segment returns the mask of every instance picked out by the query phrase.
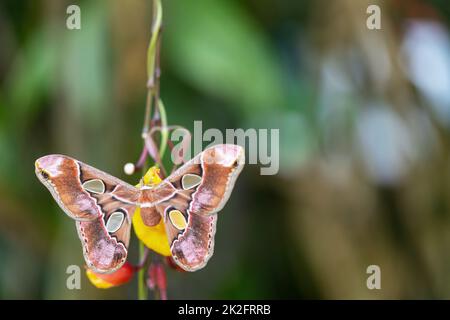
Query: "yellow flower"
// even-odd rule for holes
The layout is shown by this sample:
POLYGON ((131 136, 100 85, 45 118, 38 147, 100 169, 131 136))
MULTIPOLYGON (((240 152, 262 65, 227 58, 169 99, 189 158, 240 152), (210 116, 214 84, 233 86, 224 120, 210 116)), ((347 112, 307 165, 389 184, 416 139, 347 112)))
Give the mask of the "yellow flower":
MULTIPOLYGON (((135 233, 140 240, 149 248, 161 255, 166 256, 171 256, 170 249, 164 223, 162 218, 158 224, 152 227, 146 226, 143 222, 140 212, 140 208, 137 208, 133 216, 132 221, 135 233)), ((159 175, 159 169, 156 167, 151 167, 142 179, 138 187, 142 184, 148 186, 154 186, 158 184, 162 181, 159 175)))

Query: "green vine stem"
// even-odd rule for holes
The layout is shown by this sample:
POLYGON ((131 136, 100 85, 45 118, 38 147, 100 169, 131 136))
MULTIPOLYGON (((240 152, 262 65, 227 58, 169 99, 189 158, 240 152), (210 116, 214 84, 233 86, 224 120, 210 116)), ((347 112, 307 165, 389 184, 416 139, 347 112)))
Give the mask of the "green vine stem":
POLYGON ((153 19, 151 33, 151 37, 147 52, 147 87, 148 89, 145 115, 144 119, 143 134, 144 139, 150 128, 151 120, 151 107, 154 100, 158 102, 159 100, 159 79, 160 75, 159 64, 159 56, 161 35, 162 13, 162 9, 161 0, 153 0, 153 19))
MULTIPOLYGON (((147 156, 151 155, 148 146, 148 141, 153 141, 150 132, 152 125, 160 122, 163 129, 161 129, 161 138, 159 150, 157 150, 157 157, 152 156, 165 173, 161 160, 165 152, 168 136, 166 128, 167 124, 166 113, 162 102, 159 97, 159 85, 160 71, 159 62, 161 34, 162 14, 162 9, 161 0, 153 0, 153 14, 151 36, 147 52, 147 93, 146 104, 142 134, 144 141, 144 149, 139 163, 142 170, 142 175, 144 175, 147 168, 146 163, 147 156), (157 106, 152 119, 152 107, 153 103, 157 106)), ((143 242, 139 241, 139 256, 142 266, 138 272, 138 300, 148 300, 148 289, 146 281, 146 270, 145 266, 148 265, 148 251, 143 242)), ((154 298, 159 298, 157 294, 154 298)))
POLYGON ((161 121, 161 133, 160 152, 159 151, 161 160, 163 159, 168 141, 167 117, 165 108, 163 103, 161 99, 159 99, 158 108, 160 113, 161 121))
POLYGON ((153 0, 153 15, 152 34, 151 39, 149 43, 147 54, 147 65, 148 85, 149 89, 155 85, 156 72, 157 53, 159 45, 157 43, 160 36, 161 27, 162 21, 162 6, 160 0, 153 0))
POLYGON ((148 294, 145 277, 145 266, 147 258, 148 252, 145 252, 148 250, 145 246, 143 242, 139 241, 139 256, 143 264, 139 270, 138 273, 138 299, 141 300, 147 300, 148 296, 148 294))

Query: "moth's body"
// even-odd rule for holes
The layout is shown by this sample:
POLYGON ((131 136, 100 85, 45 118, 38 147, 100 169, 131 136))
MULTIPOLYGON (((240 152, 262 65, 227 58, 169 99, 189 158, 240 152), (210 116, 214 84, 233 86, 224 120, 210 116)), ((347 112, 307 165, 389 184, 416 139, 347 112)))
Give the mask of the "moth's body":
POLYGON ((141 182, 139 187, 135 187, 70 157, 59 155, 51 155, 40 158, 35 163, 36 173, 41 182, 48 188, 59 205, 71 218, 75 219, 79 236, 82 243, 85 260, 90 268, 98 272, 109 273, 115 271, 125 262, 130 234, 131 218, 138 206, 144 223, 148 226, 156 226, 163 218, 173 258, 185 270, 194 271, 204 266, 213 252, 215 226, 217 219, 217 212, 222 209, 228 199, 236 179, 243 167, 244 155, 242 148, 234 145, 220 145, 209 148, 181 167, 158 185, 146 185, 141 182))

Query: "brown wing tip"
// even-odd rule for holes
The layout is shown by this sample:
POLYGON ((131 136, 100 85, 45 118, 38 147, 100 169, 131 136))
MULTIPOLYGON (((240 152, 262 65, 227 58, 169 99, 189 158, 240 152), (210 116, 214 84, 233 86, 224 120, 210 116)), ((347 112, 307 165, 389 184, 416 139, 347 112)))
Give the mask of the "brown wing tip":
POLYGON ((245 154, 244 150, 241 146, 237 145, 229 144, 222 144, 211 147, 204 151, 203 155, 203 159, 205 163, 210 164, 217 164, 226 167, 236 167, 245 163, 245 154))

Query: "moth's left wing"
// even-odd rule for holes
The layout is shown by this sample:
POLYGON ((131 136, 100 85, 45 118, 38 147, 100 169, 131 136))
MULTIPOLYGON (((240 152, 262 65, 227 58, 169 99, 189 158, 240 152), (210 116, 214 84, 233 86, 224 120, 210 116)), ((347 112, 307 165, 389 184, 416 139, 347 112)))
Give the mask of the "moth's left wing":
POLYGON ((62 209, 72 218, 76 220, 77 231, 82 244, 85 261, 90 269, 100 273, 110 273, 120 268, 126 259, 130 235, 131 217, 134 212, 139 195, 138 189, 110 175, 67 156, 57 155, 49 155, 36 160, 36 174, 41 181, 50 191, 62 209))
POLYGON ((213 253, 217 218, 217 212, 221 210, 227 201, 233 188, 235 182, 244 165, 244 151, 240 146, 226 144, 210 147, 185 164, 155 188, 155 192, 163 193, 162 190, 167 190, 166 194, 170 194, 170 190, 175 190, 169 198, 155 204, 156 209, 164 219, 172 255, 176 263, 186 271, 194 271, 204 267, 213 253))

